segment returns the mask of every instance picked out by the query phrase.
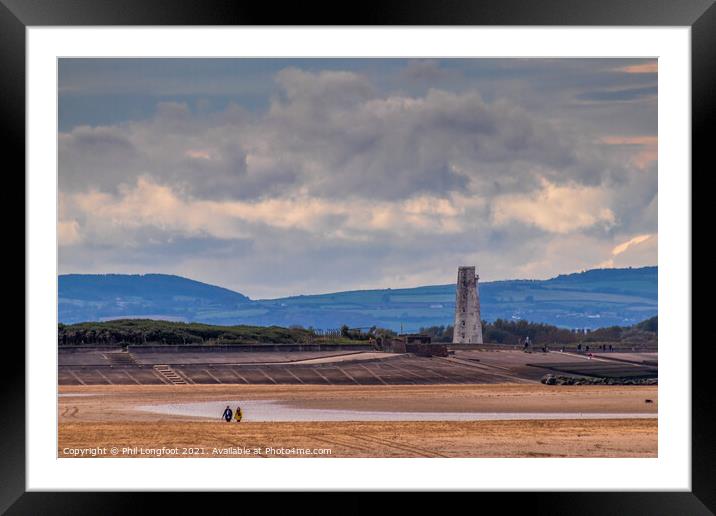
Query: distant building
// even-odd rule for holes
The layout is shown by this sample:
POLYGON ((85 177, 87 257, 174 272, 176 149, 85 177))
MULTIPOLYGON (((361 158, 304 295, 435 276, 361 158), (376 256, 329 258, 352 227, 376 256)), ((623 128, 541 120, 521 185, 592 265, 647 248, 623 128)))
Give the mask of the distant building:
POLYGON ((396 337, 392 337, 381 338, 377 344, 379 350, 388 352, 397 353, 410 353, 419 356, 432 357, 430 356, 448 357, 447 345, 438 343, 432 343, 432 339, 429 335, 417 334, 401 334, 396 337))
POLYGON ((479 276, 475 274, 476 266, 462 266, 458 268, 458 274, 456 288, 455 321, 453 336, 453 343, 458 344, 482 344, 483 340, 481 322, 478 283, 479 276))

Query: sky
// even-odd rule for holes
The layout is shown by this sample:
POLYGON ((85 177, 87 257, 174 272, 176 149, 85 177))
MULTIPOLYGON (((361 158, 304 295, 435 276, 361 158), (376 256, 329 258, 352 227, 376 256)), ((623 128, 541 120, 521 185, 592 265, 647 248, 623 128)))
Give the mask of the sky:
POLYGON ((657 264, 657 61, 651 59, 60 59, 58 100, 59 220, 59 273, 171 273, 236 290, 254 299, 370 288, 401 288, 454 282, 459 265, 476 265, 482 281, 522 278, 542 279, 597 267, 634 267, 657 264))

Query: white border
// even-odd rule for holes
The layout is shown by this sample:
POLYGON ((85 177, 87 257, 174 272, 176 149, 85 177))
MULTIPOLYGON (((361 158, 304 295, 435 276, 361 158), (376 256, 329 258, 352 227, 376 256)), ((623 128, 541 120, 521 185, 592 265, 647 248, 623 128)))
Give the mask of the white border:
POLYGON ((691 417, 690 376, 691 343, 690 326, 690 29, 686 27, 662 28, 235 28, 30 28, 27 32, 27 335, 27 490, 150 490, 309 489, 313 488, 340 489, 625 490, 690 490, 691 417), (56 406, 56 208, 57 94, 56 57, 164 56, 401 57, 561 57, 575 57, 659 57, 659 307, 661 351, 659 397, 659 459, 299 459, 238 461, 221 459, 57 459, 55 418, 47 419, 47 408, 56 406))

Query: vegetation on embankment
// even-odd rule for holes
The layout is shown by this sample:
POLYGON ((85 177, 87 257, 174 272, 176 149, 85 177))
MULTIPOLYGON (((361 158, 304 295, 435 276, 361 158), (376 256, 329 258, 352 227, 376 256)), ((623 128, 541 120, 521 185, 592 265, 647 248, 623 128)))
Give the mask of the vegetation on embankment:
MULTIPOLYGON (((103 322, 87 322, 68 325, 60 323, 58 327, 58 345, 63 346, 94 345, 140 345, 165 344, 169 345, 196 344, 216 345, 235 344, 321 344, 364 344, 372 338, 383 335, 396 336, 392 331, 374 327, 367 331, 349 328, 345 325, 338 330, 328 332, 294 326, 289 328, 274 326, 251 326, 247 325, 225 326, 146 319, 121 319, 103 322)), ((517 345, 523 343, 527 336, 534 345, 551 344, 559 345, 599 343, 617 343, 633 345, 657 345, 658 318, 654 317, 628 327, 615 326, 588 331, 575 331, 540 323, 498 320, 492 323, 483 322, 484 343, 517 345)), ((433 342, 452 342, 453 326, 435 326, 421 329, 421 333, 432 336, 433 342)))
MULTIPOLYGON (((528 322, 524 320, 510 321, 499 319, 491 323, 482 320, 483 339, 485 343, 517 345, 523 343, 527 336, 534 345, 553 344, 559 345, 601 343, 616 343, 634 345, 656 345, 658 340, 658 317, 652 317, 634 325, 625 327, 613 326, 591 330, 573 330, 561 328, 548 324, 528 322)), ((432 336, 434 342, 452 342, 453 332, 453 325, 421 328, 420 332, 432 336)))
POLYGON ((197 323, 184 323, 146 319, 123 319, 103 322, 87 322, 68 325, 58 324, 58 344, 62 346, 85 345, 116 345, 169 344, 173 345, 190 344, 205 344, 212 345, 272 343, 276 344, 291 343, 320 343, 349 344, 358 342, 341 334, 320 335, 312 330, 294 327, 288 328, 273 326, 266 327, 241 325, 235 326, 222 326, 197 323))

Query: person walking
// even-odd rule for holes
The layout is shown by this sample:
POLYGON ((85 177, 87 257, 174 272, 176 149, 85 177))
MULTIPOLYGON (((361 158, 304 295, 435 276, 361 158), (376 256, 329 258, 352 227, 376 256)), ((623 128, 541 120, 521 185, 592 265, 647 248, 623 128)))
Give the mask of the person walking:
POLYGON ((227 405, 223 413, 222 417, 227 423, 232 421, 231 420, 233 415, 232 411, 228 405, 227 405))
POLYGON ((237 423, 241 422, 242 418, 242 411, 239 405, 237 407, 234 413, 234 418, 237 423))

